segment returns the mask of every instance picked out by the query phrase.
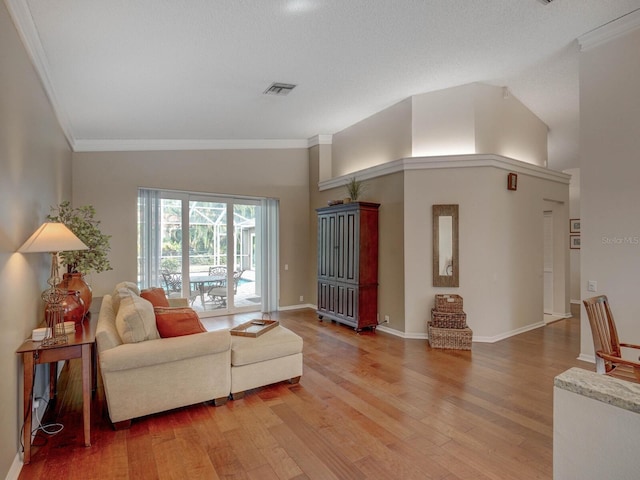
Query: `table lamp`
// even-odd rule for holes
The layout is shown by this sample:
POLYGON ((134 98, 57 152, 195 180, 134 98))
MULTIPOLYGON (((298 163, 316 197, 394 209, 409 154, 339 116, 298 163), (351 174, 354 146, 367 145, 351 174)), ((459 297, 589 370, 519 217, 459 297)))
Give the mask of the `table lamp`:
POLYGON ((46 304, 45 317, 47 325, 47 332, 41 346, 50 346, 58 344, 67 343, 67 338, 64 327, 64 308, 62 303, 67 294, 66 290, 58 288, 61 279, 59 275, 58 264, 58 252, 89 249, 75 234, 62 223, 44 222, 17 251, 21 253, 38 253, 47 252, 51 253, 51 272, 48 280, 49 288, 42 293, 42 298, 46 304))

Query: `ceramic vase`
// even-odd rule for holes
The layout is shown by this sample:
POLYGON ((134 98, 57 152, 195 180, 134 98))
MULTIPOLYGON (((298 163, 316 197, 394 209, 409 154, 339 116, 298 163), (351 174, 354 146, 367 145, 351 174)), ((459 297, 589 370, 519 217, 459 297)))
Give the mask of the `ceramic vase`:
POLYGON ((82 323, 86 312, 84 304, 79 292, 76 290, 70 290, 62 303, 64 310, 64 321, 66 322, 73 321, 76 325, 76 327, 82 323))
MULTIPOLYGON (((64 298, 61 303, 63 310, 63 322, 75 322, 76 327, 82 323, 85 313, 84 303, 78 291, 74 290, 70 291, 67 291, 67 295, 64 298)), ((48 322, 52 321, 49 318, 50 312, 48 306, 45 310, 45 315, 48 322)))
POLYGON ((92 300, 92 291, 90 286, 85 282, 83 273, 64 273, 62 283, 61 281, 60 287, 71 292, 78 291, 79 295, 82 300, 84 309, 83 318, 89 310, 92 300))

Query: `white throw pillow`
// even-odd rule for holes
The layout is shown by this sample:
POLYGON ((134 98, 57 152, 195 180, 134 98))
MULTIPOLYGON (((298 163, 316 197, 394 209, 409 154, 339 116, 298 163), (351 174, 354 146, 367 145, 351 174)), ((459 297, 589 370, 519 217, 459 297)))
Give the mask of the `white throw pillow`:
POLYGON ((122 299, 132 297, 135 295, 129 289, 123 288, 119 288, 114 290, 111 297, 112 301, 112 306, 114 314, 117 315, 122 301, 122 299))
POLYGON ((117 284, 116 285, 114 290, 123 289, 127 289, 131 291, 133 293, 138 296, 140 295, 140 290, 136 283, 128 281, 124 281, 117 284))
POLYGON ((117 284, 114 289, 112 293, 112 305, 114 313, 117 315, 120 305, 122 299, 133 295, 140 296, 140 291, 137 285, 132 282, 125 281, 117 284))
POLYGON ((135 343, 160 338, 156 325, 155 315, 153 305, 148 301, 140 297, 133 295, 121 298, 120 307, 116 316, 116 327, 123 343, 135 343))

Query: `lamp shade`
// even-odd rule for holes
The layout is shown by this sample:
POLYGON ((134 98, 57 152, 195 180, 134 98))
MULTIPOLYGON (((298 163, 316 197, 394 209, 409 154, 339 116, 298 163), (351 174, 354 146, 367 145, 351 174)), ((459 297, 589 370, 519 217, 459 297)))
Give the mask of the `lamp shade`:
POLYGON ((88 248, 71 230, 62 223, 50 222, 44 222, 18 250, 18 252, 23 253, 54 252, 81 250, 87 250, 88 248))

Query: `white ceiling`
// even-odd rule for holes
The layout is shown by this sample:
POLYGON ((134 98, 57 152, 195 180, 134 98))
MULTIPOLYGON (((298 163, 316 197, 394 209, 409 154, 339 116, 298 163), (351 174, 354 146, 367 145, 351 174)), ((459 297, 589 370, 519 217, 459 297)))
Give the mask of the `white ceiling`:
POLYGON ((578 36, 640 8, 640 0, 555 0, 547 6, 540 0, 349 0, 6 0, 71 144, 75 150, 104 150, 230 146, 301 145, 316 135, 333 134, 409 96, 472 82, 482 82, 504 86, 549 126, 549 167, 559 169, 578 166, 578 36), (299 85, 285 98, 262 94, 273 81, 299 85))

